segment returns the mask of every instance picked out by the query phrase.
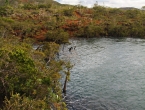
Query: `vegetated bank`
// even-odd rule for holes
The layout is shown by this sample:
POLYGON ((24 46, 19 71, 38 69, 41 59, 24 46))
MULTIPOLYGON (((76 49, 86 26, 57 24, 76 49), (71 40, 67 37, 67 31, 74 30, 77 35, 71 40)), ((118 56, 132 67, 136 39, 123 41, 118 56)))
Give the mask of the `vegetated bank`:
POLYGON ((26 39, 22 42, 15 38, 8 37, 6 38, 0 38, 0 89, 0 99, 1 105, 2 110, 17 110, 21 109, 26 110, 38 110, 42 109, 46 110, 53 109, 58 109, 58 110, 62 109, 66 110, 66 106, 62 98, 62 93, 61 91, 59 79, 61 78, 61 74, 59 72, 63 70, 66 73, 68 73, 68 65, 70 64, 60 60, 56 60, 56 53, 57 53, 59 49, 59 45, 55 43, 51 42, 47 43, 43 43, 43 48, 42 46, 41 51, 37 49, 38 50, 33 50, 33 43, 30 39, 26 39))
MULTIPOLYGON (((67 109, 65 104, 62 98, 62 91, 61 86, 59 81, 61 77, 60 71, 66 74, 66 78, 68 81, 69 73, 69 69, 72 67, 69 62, 63 61, 58 59, 56 55, 58 54, 59 50, 59 44, 68 43, 68 34, 63 30, 59 29, 55 26, 47 24, 46 17, 42 15, 43 11, 43 8, 49 8, 51 4, 45 4, 47 5, 41 4, 35 5, 27 3, 19 4, 15 7, 9 3, 4 5, 0 7, 0 66, 0 89, 1 87, 0 94, 0 108, 3 110, 16 110, 20 109, 29 110, 39 110, 41 109, 48 110, 52 109, 63 110, 67 109), (38 47, 35 51, 33 47, 36 44, 38 47), (48 42, 45 42, 45 37, 48 42), (41 7, 42 9, 38 9, 41 7), (46 36, 50 36, 49 38, 46 36), (51 30, 56 30, 54 31, 51 30)), ((48 23, 53 23, 52 21, 48 23)), ((53 19, 56 17, 52 18, 53 19)))
POLYGON ((145 11, 137 9, 126 10, 113 8, 103 7, 95 4, 93 8, 87 8, 80 5, 79 6, 63 5, 60 4, 51 0, 39 1, 31 1, 21 0, 23 1, 16 0, 15 2, 6 0, 6 2, 0 1, 1 4, 0 9, 0 50, 0 85, 1 102, 5 102, 1 105, 4 110, 10 109, 14 110, 18 108, 23 109, 29 109, 33 110, 42 109, 66 109, 65 103, 62 100, 62 92, 60 87, 59 80, 61 77, 59 72, 63 70, 66 75, 66 81, 70 73, 69 72, 71 66, 69 63, 56 59, 60 44, 68 43, 68 39, 71 37, 100 37, 104 36, 107 37, 111 36, 116 37, 136 37, 145 38, 145 11), (31 47, 36 43, 41 47, 35 50, 31 47), (33 39, 37 41, 31 40, 33 39))
POLYGON ((93 37, 111 37, 109 36, 116 37, 134 37, 145 38, 145 11, 143 10, 138 9, 134 8, 113 8, 100 6, 96 4, 95 3, 93 8, 88 8, 80 5, 76 6, 68 5, 63 5, 58 3, 51 0, 40 1, 38 0, 33 1, 33 0, 28 2, 28 1, 23 0, 21 1, 17 0, 14 2, 15 1, 11 1, 6 5, 4 5, 0 6, 0 13, 1 33, 3 36, 7 34, 11 34, 11 35, 19 37, 23 39, 28 37, 37 39, 40 41, 44 41, 42 40, 55 42, 60 44, 65 43, 66 43, 68 38, 71 37, 88 37, 86 38, 93 37))

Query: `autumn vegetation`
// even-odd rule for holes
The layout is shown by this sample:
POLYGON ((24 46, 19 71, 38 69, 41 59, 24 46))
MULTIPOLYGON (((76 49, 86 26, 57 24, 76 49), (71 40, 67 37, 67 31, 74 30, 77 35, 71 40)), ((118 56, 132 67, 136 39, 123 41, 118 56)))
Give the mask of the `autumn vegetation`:
POLYGON ((30 0, 28 3, 28 0, 19 0, 13 1, 9 0, 8 5, 4 5, 0 6, 0 18, 1 28, 0 33, 4 36, 7 34, 24 39, 25 38, 35 38, 39 41, 53 41, 60 44, 62 43, 66 43, 70 37, 135 37, 144 38, 145 36, 145 27, 144 29, 145 23, 145 11, 143 10, 138 9, 134 8, 132 9, 114 8, 105 7, 97 5, 96 6, 95 4, 93 8, 87 8, 83 6, 79 5, 78 6, 64 5, 58 3, 51 0, 45 0, 40 2, 39 0, 30 0), (60 33, 58 37, 58 35, 54 35, 55 32, 55 34, 60 33))
POLYGON ((2 110, 51 110, 49 109, 63 110, 67 109, 62 96, 62 92, 66 92, 66 82, 69 80, 70 70, 72 66, 69 62, 63 61, 60 59, 58 60, 56 55, 58 54, 60 45, 65 44, 69 42, 69 38, 76 37, 83 37, 87 38, 94 37, 113 37, 117 38, 122 37, 132 37, 145 38, 145 11, 137 9, 130 9, 128 10, 116 8, 112 8, 96 5, 92 8, 88 8, 80 5, 76 6, 67 5, 63 5, 51 0, 4 0, 6 1, 0 0, 0 89, 0 106, 2 110), (61 74, 66 74, 64 86, 63 91, 60 84, 61 74), (37 49, 33 49, 34 45, 37 45, 37 49))

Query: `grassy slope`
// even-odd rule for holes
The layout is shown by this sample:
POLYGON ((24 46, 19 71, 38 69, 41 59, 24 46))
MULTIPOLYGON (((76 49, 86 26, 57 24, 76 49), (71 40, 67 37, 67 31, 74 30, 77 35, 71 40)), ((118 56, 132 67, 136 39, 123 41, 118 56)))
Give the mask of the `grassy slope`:
MULTIPOLYGON (((91 26, 97 27, 100 31, 101 28, 101 34, 97 35, 98 36, 102 35, 103 36, 108 36, 108 34, 112 35, 110 34, 117 32, 116 30, 121 28, 125 28, 130 31, 134 28, 132 27, 137 27, 141 28, 145 26, 144 17, 145 13, 139 10, 123 10, 119 9, 107 8, 99 6, 89 9, 85 7, 80 7, 68 5, 62 5, 54 1, 50 0, 30 0, 28 1, 32 4, 37 1, 43 3, 50 3, 52 7, 48 8, 38 9, 33 9, 25 10, 22 8, 14 8, 13 10, 13 14, 11 14, 8 18, 12 19, 17 22, 21 22, 22 25, 25 24, 27 28, 29 27, 31 31, 29 33, 28 32, 26 37, 32 37, 36 38, 40 40, 45 40, 45 36, 48 31, 52 31, 56 29, 61 28, 68 32, 70 36, 74 36, 82 31, 79 30, 90 27, 93 29, 91 26), (109 29, 114 29, 113 31, 109 29), (66 14, 63 13, 66 12, 66 14)), ((22 32, 19 30, 23 29, 14 29, 16 30, 13 30, 12 34, 16 36, 20 36, 22 32)), ((21 0, 22 4, 27 3, 27 0, 21 0)), ((138 35, 139 32, 134 33, 138 35)), ((1 0, 0 2, 0 3, 4 1, 1 0)), ((26 30, 24 31, 28 31, 26 28, 26 30)), ((17 1, 21 1, 19 0, 17 0, 17 1)), ((121 33, 120 36, 122 35, 121 33)))

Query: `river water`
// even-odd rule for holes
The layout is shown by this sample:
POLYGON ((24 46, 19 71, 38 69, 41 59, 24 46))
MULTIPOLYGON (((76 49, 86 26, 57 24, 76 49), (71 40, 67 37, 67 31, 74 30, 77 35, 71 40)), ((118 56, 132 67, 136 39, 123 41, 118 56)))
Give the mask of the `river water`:
POLYGON ((98 39, 94 38, 88 39, 72 39, 70 42, 73 44, 70 46, 76 46, 76 49, 71 51, 67 53, 69 46, 65 47, 65 49, 62 53, 64 54, 61 57, 71 61, 74 66, 71 72, 70 80, 67 85, 67 93, 65 99, 67 103, 69 110, 145 110, 145 39, 136 39, 130 38, 120 39, 102 38, 98 39))

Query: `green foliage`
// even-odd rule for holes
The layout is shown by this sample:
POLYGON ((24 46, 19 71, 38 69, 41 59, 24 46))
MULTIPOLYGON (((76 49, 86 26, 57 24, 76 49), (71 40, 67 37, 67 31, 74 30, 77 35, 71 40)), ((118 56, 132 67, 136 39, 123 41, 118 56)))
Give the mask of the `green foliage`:
POLYGON ((88 37, 86 38, 95 37, 101 37, 104 33, 103 29, 101 27, 93 25, 89 25, 85 27, 79 29, 78 31, 75 35, 78 37, 88 37))
POLYGON ((59 47, 59 45, 53 42, 47 43, 48 42, 44 43, 43 48, 42 46, 42 50, 45 54, 45 55, 50 57, 51 58, 55 58, 53 57, 57 54, 55 53, 58 53, 59 47))
POLYGON ((123 14, 123 10, 121 10, 117 8, 112 8, 110 9, 109 10, 109 14, 113 15, 116 14, 123 14))
POLYGON ((50 8, 51 6, 51 4, 38 4, 38 9, 43 8, 50 8))
POLYGON ((130 31, 131 38, 132 37, 134 37, 145 38, 145 28, 141 27, 133 27, 130 31))
POLYGON ((0 20, 1 20, 8 23, 13 23, 15 21, 13 19, 5 17, 4 17, 0 18, 0 20))
POLYGON ((64 16, 68 16, 69 17, 73 15, 73 11, 75 10, 72 9, 67 9, 63 10, 63 12, 64 16))
POLYGON ((31 8, 32 10, 39 9, 46 9, 51 7, 51 4, 46 3, 48 4, 41 3, 37 3, 39 4, 37 5, 30 3, 26 3, 28 4, 25 4, 21 7, 24 9, 30 10, 31 8))
POLYGON ((55 30, 56 27, 58 27, 58 25, 55 20, 54 17, 51 21, 50 23, 50 21, 46 21, 45 25, 44 26, 49 30, 55 30))
POLYGON ((108 35, 112 36, 113 37, 128 37, 130 35, 126 32, 128 32, 126 29, 126 27, 118 26, 112 26, 114 27, 109 27, 108 31, 108 35))
POLYGON ((96 6, 92 8, 94 9, 93 17, 95 18, 98 18, 102 16, 103 14, 103 16, 107 14, 107 11, 105 7, 101 6, 96 6))
POLYGON ((140 11, 136 9, 137 10, 127 10, 125 13, 128 18, 134 18, 138 17, 138 16, 140 13, 140 11))
POLYGON ((5 102, 5 107, 4 105, 3 110, 9 110, 7 109, 12 110, 38 110, 42 109, 40 110, 44 110, 48 109, 47 104, 45 100, 46 99, 41 100, 37 99, 39 100, 35 99, 31 99, 27 97, 23 96, 20 96, 20 94, 12 94, 10 98, 11 99, 5 98, 4 104, 5 102))
MULTIPOLYGON (((21 48, 20 44, 19 46, 18 44, 17 47, 13 46, 14 45, 10 45, 9 44, 10 48, 5 47, 5 45, 0 49, 1 53, 1 64, 0 64, 2 72, 1 73, 1 77, 2 75, 6 83, 4 84, 9 88, 5 89, 5 93, 10 93, 11 91, 18 92, 22 94, 24 93, 28 95, 30 95, 32 91, 31 89, 34 88, 36 80, 33 76, 37 74, 37 69, 35 69, 35 67, 34 62, 32 58, 29 58, 29 56, 26 52, 26 47, 21 48)), ((3 93, 2 90, 0 93, 3 93)), ((1 88, 3 88, 2 86, 1 88)))
POLYGON ((12 110, 18 107, 18 109, 23 109, 28 108, 34 106, 34 109, 37 110, 45 108, 49 109, 51 108, 56 109, 61 108, 59 109, 65 108, 65 107, 61 101, 61 91, 59 83, 60 75, 59 73, 62 69, 62 65, 65 64, 61 61, 56 61, 55 59, 55 55, 59 48, 59 45, 54 43, 48 43, 44 44, 43 50, 42 52, 38 51, 34 51, 28 41, 25 43, 26 39, 22 42, 20 42, 16 39, 11 39, 1 38, 0 41, 0 86, 1 90, 0 91, 0 95, 2 98, 7 97, 5 100, 5 104, 4 109, 7 109, 8 107, 12 107, 12 110), (48 55, 51 60, 49 66, 49 68, 44 61, 44 60, 48 55), (17 95, 10 94, 13 93, 17 95))
POLYGON ((78 11, 78 7, 73 6, 61 5, 51 0, 36 0, 37 4, 33 4, 34 0, 27 1, 29 3, 24 3, 17 1, 11 0, 8 5, 4 5, 6 1, 0 1, 0 66, 0 95, 3 99, 3 101, 5 97, 5 107, 2 108, 5 110, 11 107, 12 110, 20 107, 20 109, 28 109, 33 106, 35 110, 44 109, 59 109, 57 110, 65 109, 65 105, 61 99, 61 91, 60 87, 59 80, 62 76, 58 72, 63 71, 66 75, 66 81, 64 84, 69 80, 70 72, 72 65, 63 61, 61 61, 56 58, 59 50, 59 44, 68 43, 69 35, 77 37, 101 37, 105 36, 118 37, 136 37, 145 38, 145 12, 136 9, 132 10, 124 10, 113 8, 108 8, 101 6, 97 5, 90 9, 80 6, 79 9, 80 13, 74 13, 78 11), (40 43, 41 49, 35 51, 32 47, 32 44, 35 43, 26 37, 31 37, 39 39, 45 39, 46 42, 40 43), (17 3, 17 6, 13 7, 9 7, 15 4, 17 3), (20 42, 20 38, 22 39, 23 42, 20 42), (18 39, 14 38, 16 35, 18 39), (64 27, 65 31, 62 29, 64 27), (14 36, 11 38, 9 37, 14 36))
POLYGON ((55 29, 57 30, 48 31, 46 35, 46 40, 48 41, 55 42, 59 44, 66 43, 68 43, 68 39, 69 37, 68 33, 61 29, 55 29))
POLYGON ((64 69, 64 73, 66 74, 67 78, 67 80, 70 80, 70 71, 73 67, 73 65, 69 62, 65 62, 64 69))
MULTIPOLYGON (((21 37, 22 41, 24 38, 31 37, 36 38, 39 40, 44 40, 53 42, 61 44, 63 43, 67 43, 68 41, 68 37, 72 36, 77 37, 75 36, 82 37, 89 37, 112 36, 138 36, 142 37, 141 35, 145 36, 144 35, 145 17, 145 12, 137 9, 127 9, 127 10, 116 8, 110 8, 102 6, 96 5, 93 8, 89 9, 85 8, 87 7, 80 6, 79 8, 75 6, 67 5, 61 5, 58 3, 54 1, 50 0, 37 0, 35 1, 31 0, 27 2, 15 1, 10 0, 8 5, 6 5, 0 6, 0 34, 3 38, 7 35, 21 37), (135 29, 135 32, 132 32, 131 29, 135 29), (17 4, 17 6, 13 7, 11 7, 15 5, 13 4, 17 4), (123 31, 119 31, 121 28, 123 31), (138 29, 134 28, 138 27, 138 29), (66 30, 62 30, 62 29, 62 28, 66 30)), ((5 3, 5 1, 0 1, 0 3, 5 3)))
POLYGON ((145 10, 145 6, 141 6, 143 7, 140 9, 145 10))
POLYGON ((34 9, 32 10, 37 9, 37 6, 33 4, 29 3, 25 4, 21 7, 24 9, 28 9, 26 10, 34 9))
POLYGON ((12 7, 8 6, 0 6, 0 16, 7 16, 12 14, 13 12, 13 11, 12 7))

